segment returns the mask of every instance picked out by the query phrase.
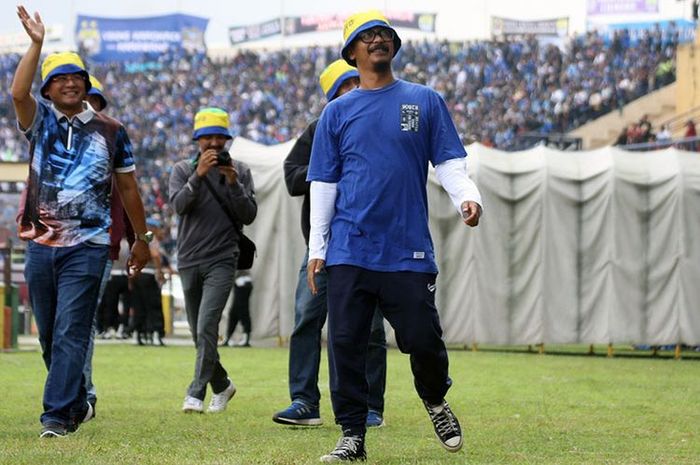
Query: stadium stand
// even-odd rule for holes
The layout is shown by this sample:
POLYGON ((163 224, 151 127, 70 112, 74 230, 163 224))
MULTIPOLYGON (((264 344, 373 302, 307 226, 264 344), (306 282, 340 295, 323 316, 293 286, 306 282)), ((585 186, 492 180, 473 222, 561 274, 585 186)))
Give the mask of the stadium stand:
MULTIPOLYGON (((608 43, 595 31, 571 38, 563 50, 553 45, 541 45, 533 36, 517 40, 453 42, 407 42, 394 63, 399 77, 431 86, 443 95, 465 145, 477 141, 484 145, 510 151, 528 148, 540 140, 537 135, 565 133, 674 81, 677 35, 651 31, 634 44, 626 31, 621 31, 608 43)), ((174 52, 128 64, 89 65, 91 72, 102 81, 113 104, 109 112, 128 127, 138 159, 143 198, 151 214, 166 211, 166 223, 170 222, 166 204, 169 169, 174 162, 187 156, 192 149, 189 130, 194 113, 202 106, 216 106, 231 109, 231 129, 234 134, 265 145, 279 144, 297 137, 311 120, 319 115, 323 102, 316 81, 319 72, 338 56, 336 47, 308 47, 291 50, 267 51, 243 51, 232 57, 214 61, 204 55, 190 55, 174 52)), ((17 129, 9 94, 0 94, 0 161, 27 161, 26 143, 17 129)), ((9 89, 19 55, 1 55, 0 60, 0 82, 9 89)), ((7 207, 4 217, 12 215, 7 207)))

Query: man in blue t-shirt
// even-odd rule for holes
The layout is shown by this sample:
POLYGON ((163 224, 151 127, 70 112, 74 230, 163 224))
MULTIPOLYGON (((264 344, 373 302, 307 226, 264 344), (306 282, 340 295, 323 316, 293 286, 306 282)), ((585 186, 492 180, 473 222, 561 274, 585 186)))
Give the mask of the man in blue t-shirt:
POLYGON ((457 419, 444 398, 451 384, 448 372, 448 359, 435 302, 435 285, 437 270, 429 229, 426 185, 429 162, 435 166, 437 176, 468 226, 477 226, 481 212, 481 199, 477 188, 467 175, 464 149, 442 98, 430 88, 395 79, 390 64, 401 45, 401 40, 384 16, 378 10, 352 15, 345 23, 342 56, 349 64, 357 67, 361 78, 359 88, 330 102, 323 111, 315 133, 307 180, 311 182, 311 199, 308 282, 313 293, 317 290, 315 276, 326 266, 327 280, 331 396, 336 420, 344 433, 334 450, 320 458, 324 462, 366 460, 364 444, 367 390, 364 374, 371 319, 376 303, 394 329, 399 350, 410 355, 415 387, 427 410, 441 445, 451 453, 460 450, 463 443, 462 433, 457 419))
MULTIPOLYGON (((292 402, 289 407, 273 414, 273 421, 281 424, 311 426, 321 425, 320 406, 321 393, 318 387, 318 378, 321 354, 321 333, 327 317, 326 274, 317 275, 317 292, 312 295, 307 285, 307 271, 308 255, 304 255, 295 295, 295 313, 294 328, 289 341, 289 391, 292 402)), ((366 423, 368 427, 380 427, 384 425, 384 396, 386 380, 386 340, 383 317, 379 311, 375 311, 368 346, 366 379, 368 384, 368 411, 366 423)), ((308 247, 310 202, 310 183, 306 182, 314 135, 318 120, 314 120, 308 127, 293 146, 284 163, 285 182, 290 195, 303 195, 301 222, 303 235, 308 247)), ((356 88, 359 83, 359 73, 343 59, 338 59, 325 68, 318 79, 328 102, 356 88)))
POLYGON ((31 88, 43 44, 45 29, 38 12, 31 17, 23 6, 17 6, 17 14, 31 42, 16 70, 11 90, 18 125, 29 141, 30 163, 27 187, 20 207, 19 236, 28 242, 25 257, 25 273, 32 309, 37 325, 43 358, 48 371, 44 392, 41 438, 64 436, 92 417, 94 408, 86 400, 83 372, 98 295, 98 291, 109 252, 110 198, 113 176, 137 239, 131 250, 128 269, 137 273, 148 260, 148 242, 151 236, 146 230, 145 215, 134 173, 135 167, 130 142, 122 123, 95 111, 84 99, 90 87, 89 77, 81 58, 72 51, 47 55, 41 66, 41 101, 32 96, 31 88))

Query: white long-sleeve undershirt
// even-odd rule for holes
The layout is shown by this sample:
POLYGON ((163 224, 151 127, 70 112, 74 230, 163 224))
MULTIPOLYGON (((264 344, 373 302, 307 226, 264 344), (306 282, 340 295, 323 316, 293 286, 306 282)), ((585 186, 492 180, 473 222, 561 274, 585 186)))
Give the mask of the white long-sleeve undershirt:
POLYGON ((317 181, 312 181, 310 188, 310 224, 309 247, 309 260, 314 259, 318 259, 325 260, 330 230, 330 224, 335 212, 335 203, 337 195, 337 183, 329 183, 317 181))
POLYGON ((483 208, 481 196, 477 187, 468 175, 466 162, 466 158, 454 158, 443 162, 435 166, 436 175, 441 185, 449 195, 453 204, 461 216, 463 212, 461 207, 463 202, 468 201, 473 201, 483 208))

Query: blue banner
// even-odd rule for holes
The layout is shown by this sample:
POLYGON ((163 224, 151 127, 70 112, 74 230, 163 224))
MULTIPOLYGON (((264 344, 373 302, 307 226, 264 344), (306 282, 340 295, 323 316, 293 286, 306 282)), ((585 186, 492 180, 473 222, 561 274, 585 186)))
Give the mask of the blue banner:
POLYGON ((206 52, 204 37, 209 19, 181 14, 172 14, 163 16, 132 18, 105 18, 79 15, 76 22, 75 37, 80 50, 95 62, 130 61, 138 60, 144 56, 156 56, 171 50, 186 50, 192 52, 206 52))
POLYGON ((628 14, 651 13, 657 13, 659 9, 659 0, 588 0, 588 16, 599 15, 615 15, 628 14))
POLYGON ((615 31, 627 30, 629 34, 629 41, 632 45, 638 43, 644 36, 645 31, 651 32, 658 25, 665 43, 670 41, 669 36, 676 36, 678 43, 686 43, 694 41, 696 28, 695 23, 685 19, 677 19, 675 20, 664 20, 645 22, 636 22, 601 24, 588 24, 588 30, 597 30, 603 37, 606 43, 611 43, 615 31))

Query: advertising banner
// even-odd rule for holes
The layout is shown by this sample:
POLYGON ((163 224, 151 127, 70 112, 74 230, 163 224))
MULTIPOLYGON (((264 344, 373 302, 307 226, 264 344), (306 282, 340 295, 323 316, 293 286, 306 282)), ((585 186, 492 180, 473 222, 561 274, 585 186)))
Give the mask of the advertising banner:
MULTIPOLYGON (((331 30, 342 30, 346 15, 330 14, 332 15, 311 15, 285 18, 285 34, 288 35, 311 32, 319 32, 331 30)), ((425 32, 435 32, 436 13, 387 12, 386 16, 392 26, 404 28, 415 29, 425 32)))
POLYGON ((194 52, 202 52, 206 50, 204 36, 209 20, 205 18, 180 14, 162 16, 133 18, 104 18, 79 15, 76 22, 76 44, 94 61, 101 62, 138 60, 144 55, 160 54, 173 49, 183 49, 194 52))
MULTIPOLYGON (((24 53, 31 42, 31 40, 25 31, 22 31, 6 33, 0 33, 0 53, 24 53)), ((64 33, 64 28, 62 24, 55 25, 45 25, 45 32, 44 43, 57 43, 62 40, 64 33)))
POLYGON ((652 31, 656 26, 660 29, 665 40, 668 40, 669 36, 677 36, 679 44, 693 42, 695 38, 696 27, 694 22, 686 19, 679 18, 674 20, 666 20, 650 22, 632 22, 605 24, 588 24, 588 30, 597 30, 607 43, 611 42, 616 31, 627 31, 630 43, 635 44, 644 37, 646 32, 652 31))
MULTIPOLYGON (((342 30, 346 15, 330 14, 326 15, 313 15, 279 18, 274 19, 258 24, 243 26, 229 27, 229 38, 232 45, 265 38, 280 34, 289 35, 337 30, 342 30)), ((435 32, 436 13, 388 12, 386 17, 394 27, 413 29, 429 33, 435 32)))
POLYGON ((626 14, 649 13, 657 13, 659 10, 659 0, 588 0, 588 9, 587 11, 589 16, 598 15, 615 15, 626 14))
POLYGON ((569 23, 569 18, 566 17, 542 20, 530 20, 528 21, 511 19, 499 17, 491 17, 491 34, 497 36, 522 35, 553 36, 564 37, 568 35, 569 23))
POLYGON ((282 30, 281 25, 281 20, 278 18, 257 24, 245 26, 233 27, 229 28, 229 38, 232 45, 250 41, 258 40, 276 35, 281 34, 282 30))

